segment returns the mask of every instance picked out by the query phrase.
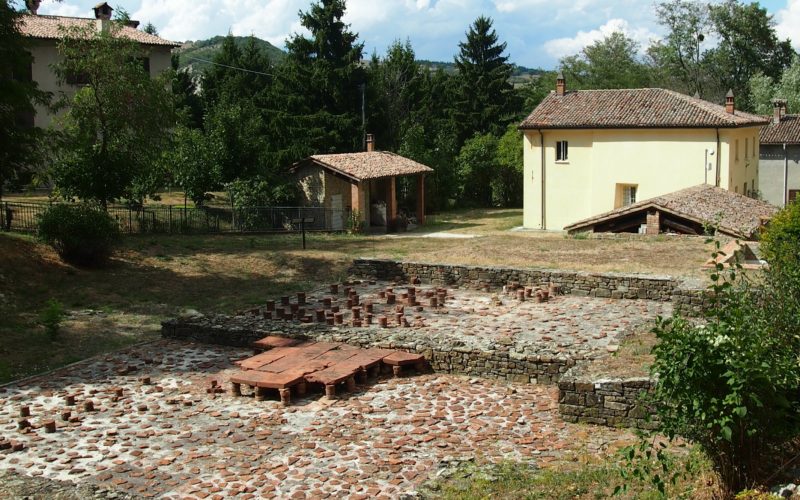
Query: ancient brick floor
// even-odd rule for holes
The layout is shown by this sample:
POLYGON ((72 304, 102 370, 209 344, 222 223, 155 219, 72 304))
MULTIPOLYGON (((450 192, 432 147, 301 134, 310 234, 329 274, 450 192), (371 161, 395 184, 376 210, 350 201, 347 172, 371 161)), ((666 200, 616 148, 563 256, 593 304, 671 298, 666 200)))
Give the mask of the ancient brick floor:
POLYGON ((485 380, 432 374, 383 380, 330 402, 315 392, 285 408, 279 401, 263 401, 210 391, 213 381, 225 385, 236 361, 251 354, 250 350, 161 341, 81 364, 47 376, 0 389, 0 440, 15 440, 22 451, 0 450, 0 470, 113 487, 135 494, 176 498, 256 498, 396 497, 425 481, 445 457, 532 460, 541 466, 570 452, 601 453, 610 441, 631 438, 626 431, 566 424, 558 418, 555 386, 509 385, 485 380), (47 432, 48 421, 55 421, 56 432, 47 432), (31 426, 19 430, 21 419, 31 426), (74 396, 74 405, 68 405, 67 396, 74 396), (24 406, 31 416, 20 416, 24 406))

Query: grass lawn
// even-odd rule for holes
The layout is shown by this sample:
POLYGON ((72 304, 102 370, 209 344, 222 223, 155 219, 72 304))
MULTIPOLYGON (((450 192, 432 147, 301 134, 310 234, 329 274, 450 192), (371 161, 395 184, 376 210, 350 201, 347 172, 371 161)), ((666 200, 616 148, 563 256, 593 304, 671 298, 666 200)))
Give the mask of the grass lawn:
POLYGON ((0 339, 0 381, 7 381, 158 336, 161 321, 189 308, 207 312, 231 312, 261 303, 266 299, 344 279, 353 258, 362 256, 433 262, 556 268, 595 271, 642 272, 701 277, 700 267, 708 252, 703 240, 659 238, 635 241, 575 239, 556 233, 507 232, 521 223, 521 210, 473 210, 434 216, 428 225, 415 232, 397 235, 363 236, 309 234, 308 250, 302 251, 299 235, 126 236, 108 268, 97 270, 80 269, 62 263, 51 250, 27 236, 0 234, 0 339), (58 338, 51 342, 38 324, 38 315, 50 298, 60 301, 69 313, 58 338), (430 237, 435 233, 471 234, 478 237, 466 239, 430 237))

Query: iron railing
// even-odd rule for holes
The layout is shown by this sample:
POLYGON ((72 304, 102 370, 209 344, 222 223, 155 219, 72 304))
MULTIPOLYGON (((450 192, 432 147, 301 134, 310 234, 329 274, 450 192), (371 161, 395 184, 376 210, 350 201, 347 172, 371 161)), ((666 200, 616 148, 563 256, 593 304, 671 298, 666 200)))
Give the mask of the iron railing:
MULTIPOLYGON (((339 231, 345 229, 349 214, 347 210, 333 210, 320 207, 250 207, 236 208, 165 206, 149 206, 138 208, 114 206, 108 208, 108 213, 118 222, 121 234, 199 234, 222 233, 256 233, 310 231, 339 231)), ((36 233, 39 217, 52 204, 24 202, 3 202, 0 212, 0 230, 31 233, 36 233)))

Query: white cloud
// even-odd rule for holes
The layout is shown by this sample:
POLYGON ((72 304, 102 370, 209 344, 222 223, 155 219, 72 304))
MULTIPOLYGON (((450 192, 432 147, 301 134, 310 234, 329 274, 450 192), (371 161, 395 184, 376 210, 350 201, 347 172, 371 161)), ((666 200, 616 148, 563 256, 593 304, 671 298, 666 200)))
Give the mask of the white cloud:
POLYGON ((502 13, 511 13, 528 8, 536 8, 545 5, 552 5, 552 2, 548 0, 493 0, 493 3, 498 11, 502 13))
POLYGON ((786 8, 779 10, 775 17, 777 21, 776 30, 781 39, 790 38, 793 46, 796 50, 800 50, 800 0, 787 0, 787 4, 786 8))
POLYGON ((49 1, 43 1, 38 12, 39 14, 48 15, 79 17, 86 16, 89 14, 79 7, 66 3, 57 3, 51 0, 49 1))
POLYGON ((610 20, 598 28, 588 31, 579 31, 575 36, 571 37, 558 38, 545 42, 543 46, 545 51, 553 58, 560 58, 578 53, 585 47, 610 35, 615 32, 620 32, 639 43, 642 49, 646 48, 649 44, 651 40, 658 38, 657 35, 645 27, 632 28, 627 20, 619 18, 615 18, 610 20))

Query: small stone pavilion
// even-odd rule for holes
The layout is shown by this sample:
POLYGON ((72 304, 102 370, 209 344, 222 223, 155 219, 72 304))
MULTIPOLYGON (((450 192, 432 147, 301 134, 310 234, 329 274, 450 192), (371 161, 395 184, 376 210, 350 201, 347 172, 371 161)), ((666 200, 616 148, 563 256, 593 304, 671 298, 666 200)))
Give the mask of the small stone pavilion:
POLYGON ((294 164, 292 170, 300 186, 304 204, 308 206, 323 207, 330 211, 330 217, 326 217, 326 229, 335 230, 345 229, 347 219, 355 210, 368 231, 391 232, 397 229, 398 210, 397 201, 397 178, 404 176, 417 176, 416 219, 418 224, 425 224, 424 188, 425 174, 432 172, 431 168, 397 154, 374 150, 374 138, 370 133, 367 137, 367 152, 313 155, 294 164))

